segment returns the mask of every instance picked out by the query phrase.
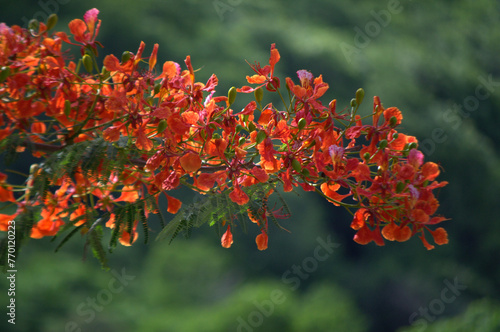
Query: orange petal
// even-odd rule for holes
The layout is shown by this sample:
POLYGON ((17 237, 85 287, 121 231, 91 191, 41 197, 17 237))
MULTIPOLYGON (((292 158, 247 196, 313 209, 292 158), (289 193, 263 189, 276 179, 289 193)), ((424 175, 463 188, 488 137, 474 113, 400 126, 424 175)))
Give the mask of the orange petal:
POLYGON ((152 70, 156 64, 157 60, 157 56, 159 44, 155 44, 151 55, 149 59, 149 71, 153 71, 152 70))
POLYGON ((448 242, 448 235, 445 229, 440 227, 433 231, 431 231, 431 233, 433 237, 436 244, 440 245, 447 244, 448 242))
POLYGON ((354 237, 354 241, 358 243, 358 244, 365 245, 372 241, 373 239, 372 233, 370 229, 366 226, 360 228, 354 237))
POLYGON ((259 251, 260 250, 266 250, 268 247, 268 237, 266 233, 263 232, 256 237, 256 243, 259 251))
POLYGON ((141 129, 137 131, 137 139, 135 144, 137 147, 138 148, 146 151, 150 151, 153 147, 153 143, 152 142, 146 135, 144 131, 142 128, 141 129))
POLYGON ((222 247, 226 248, 230 248, 233 242, 233 236, 230 230, 230 228, 229 224, 226 231, 223 235, 221 239, 221 243, 222 247))
POLYGON ((265 82, 267 78, 266 77, 266 76, 255 74, 257 75, 250 76, 246 76, 247 82, 251 84, 261 84, 265 82))
POLYGON ((280 60, 280 55, 278 51, 279 50, 275 48, 275 44, 273 43, 271 46, 271 51, 270 58, 269 62, 272 68, 273 68, 276 63, 280 60))
POLYGON ((244 204, 248 203, 249 199, 248 195, 238 186, 235 186, 234 190, 229 194, 229 198, 234 202, 240 205, 244 205, 244 204))
POLYGON ((107 128, 106 128, 103 133, 103 138, 107 141, 111 142, 115 142, 119 140, 120 136, 120 134, 121 126, 112 126, 107 128))
POLYGON ((368 216, 368 210, 365 209, 365 208, 361 208, 355 212, 353 221, 352 222, 350 226, 352 229, 357 230, 361 229, 365 224, 365 221, 368 216))
POLYGON ((131 203, 136 201, 139 197, 137 189, 133 186, 124 186, 122 190, 121 196, 117 199, 116 198, 115 202, 121 202, 119 201, 127 202, 131 203))
POLYGON ((163 64, 163 71, 161 76, 165 76, 168 78, 172 78, 179 74, 180 70, 180 66, 176 63, 172 61, 168 61, 163 64))
POLYGON ((273 115, 273 110, 268 108, 264 110, 263 110, 259 118, 258 123, 263 126, 267 126, 269 123, 273 115))
POLYGON ((431 250, 435 248, 434 246, 428 243, 423 234, 420 237, 420 238, 424 245, 427 249, 427 250, 431 250))
POLYGON ((106 56, 103 61, 103 65, 105 66, 106 70, 111 72, 115 71, 119 71, 121 69, 119 60, 113 55, 112 54, 106 56))
POLYGON ((399 242, 404 242, 410 239, 412 232, 410 228, 411 227, 406 226, 402 228, 398 227, 397 231, 395 233, 395 240, 399 242))
POLYGON ((431 181, 435 179, 439 174, 440 173, 438 165, 432 162, 426 162, 422 167, 422 176, 423 174, 425 180, 429 180, 431 181))
POLYGON ((397 119, 396 124, 397 125, 399 125, 401 122, 403 118, 401 111, 398 108, 394 107, 390 107, 386 109, 383 114, 386 121, 387 122, 389 122, 391 117, 393 116, 397 119))
POLYGON ((168 205, 167 212, 174 214, 178 212, 182 205, 182 202, 178 199, 173 197, 166 194, 165 194, 167 198, 168 202, 168 205))
POLYGON ((79 19, 73 19, 68 25, 70 31, 74 36, 76 41, 82 42, 84 39, 84 35, 87 29, 87 26, 84 21, 83 21, 79 19))
POLYGON ((266 171, 259 167, 255 166, 254 166, 250 172, 256 177, 258 181, 263 183, 268 181, 269 177, 269 176, 266 171))
POLYGON ((11 187, 0 187, 0 202, 5 202, 9 201, 11 202, 15 202, 15 199, 11 187))
POLYGON ((396 224, 391 222, 392 223, 390 223, 383 227, 382 232, 383 237, 388 240, 390 241, 394 241, 396 239, 395 234, 396 230, 397 232, 398 227, 396 224))
POLYGON ((138 237, 138 233, 134 231, 132 232, 133 234, 133 238, 132 243, 130 240, 131 236, 129 232, 125 231, 124 231, 119 239, 120 244, 121 244, 124 246, 129 246, 136 241, 138 237))
POLYGON ((179 160, 181 166, 186 172, 190 173, 195 172, 201 168, 201 160, 198 154, 192 153, 193 152, 188 152, 188 153, 182 156, 179 160))

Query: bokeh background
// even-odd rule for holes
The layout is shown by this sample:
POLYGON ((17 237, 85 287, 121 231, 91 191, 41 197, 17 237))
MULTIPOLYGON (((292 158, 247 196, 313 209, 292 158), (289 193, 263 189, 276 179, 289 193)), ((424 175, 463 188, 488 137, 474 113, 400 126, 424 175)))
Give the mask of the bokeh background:
MULTIPOLYGON (((236 232, 232 249, 222 249, 218 235, 208 226, 195 230, 192 238, 143 245, 140 240, 132 248, 119 248, 109 257, 110 271, 103 271, 92 256, 82 261, 83 239, 75 239, 58 253, 53 253, 57 243, 44 240, 31 241, 20 253, 17 261, 16 326, 8 324, 5 314, 0 320, 0 330, 40 332, 67 331, 360 331, 500 331, 500 129, 500 2, 495 0, 415 1, 331 1, 165 0, 123 1, 30 0, 2 1, 0 7, 0 22, 25 26, 32 17, 43 21, 53 11, 60 16, 56 29, 67 31, 67 23, 95 7, 100 9, 102 53, 120 56, 124 50, 135 52, 141 40, 147 44, 145 55, 159 42, 158 63, 171 59, 182 64, 186 55, 191 55, 198 80, 204 82, 215 72, 220 79, 219 94, 225 94, 230 86, 242 86, 251 70, 245 61, 267 63, 271 43, 275 43, 281 54, 277 75, 295 78, 295 70, 308 69, 331 85, 325 100, 336 98, 340 107, 347 106, 359 86, 365 88, 364 112, 370 112, 371 97, 378 94, 385 106, 397 106, 404 112, 403 130, 419 139, 427 160, 438 162, 444 170, 438 179, 450 183, 439 192, 440 213, 452 220, 444 222, 451 243, 428 252, 417 238, 405 243, 388 243, 383 247, 357 245, 352 239, 354 231, 349 228, 351 215, 316 196, 303 193, 284 195, 294 215, 282 223, 291 233, 273 229, 267 252, 257 251, 253 233, 236 232)), ((0 300, 4 309, 7 302, 7 279, 0 278, 0 300)), ((29 168, 29 160, 10 167, 21 170, 29 168)), ((245 106, 251 96, 238 95, 237 102, 245 106)), ((197 198, 178 192, 187 201, 197 198)))

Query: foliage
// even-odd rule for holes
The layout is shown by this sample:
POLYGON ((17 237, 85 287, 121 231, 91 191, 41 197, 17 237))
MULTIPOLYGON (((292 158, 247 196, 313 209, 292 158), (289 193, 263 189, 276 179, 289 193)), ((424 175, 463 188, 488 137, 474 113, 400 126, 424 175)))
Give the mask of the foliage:
POLYGON ((424 330, 430 332, 461 332, 472 331, 483 332, 496 331, 500 329, 500 306, 497 302, 486 299, 471 302, 466 311, 462 314, 455 317, 441 319, 433 322, 429 322, 422 320, 416 322, 415 326, 408 328, 404 328, 398 331, 405 332, 415 332, 424 330))
POLYGON ((384 108, 378 97, 373 98, 372 124, 364 124, 358 110, 364 98, 364 90, 358 89, 348 108, 338 112, 335 99, 324 105, 320 100, 330 86, 307 70, 298 70, 299 85, 290 78, 285 79, 286 96, 281 93, 281 81, 274 73, 281 56, 275 45, 271 45, 269 64, 262 67, 258 62, 251 66, 255 74, 246 78, 253 87, 230 88, 227 96, 216 96, 217 76, 213 74, 206 83, 196 82, 190 55, 185 58, 186 70, 173 61, 165 61, 160 72, 156 70, 158 43, 147 60, 143 56, 145 44, 141 43, 136 53, 124 52, 120 60, 113 55, 105 55, 102 68, 97 63, 98 48, 102 46, 96 39, 101 25, 96 8, 84 14, 84 20, 74 19, 68 25, 74 41, 64 32, 49 33, 57 18, 50 16, 46 24, 32 20, 29 30, 1 24, 0 82, 1 110, 0 146, 8 157, 27 150, 42 161, 32 166, 24 184, 13 186, 6 182, 7 175, 1 174, 1 200, 17 205, 15 214, 0 214, 0 229, 5 231, 10 220, 17 221, 16 245, 20 245, 27 237, 40 238, 69 231, 62 244, 79 231, 86 236, 94 254, 105 266, 105 251, 102 242, 104 226, 112 229, 108 247, 110 251, 119 243, 128 247, 138 239, 137 227, 140 221, 148 241, 148 215, 158 213, 158 197, 163 193, 168 201, 168 212, 178 214, 166 227, 160 237, 172 239, 182 231, 189 235, 192 227, 207 223, 227 228, 221 239, 222 246, 229 248, 233 242, 232 229, 237 225, 237 217, 246 213, 262 232, 255 238, 258 250, 268 248, 268 222, 289 215, 286 204, 276 210, 270 209, 266 201, 280 183, 286 193, 299 186, 306 191, 315 191, 335 205, 355 211, 351 228, 357 230, 354 240, 358 243, 384 245, 384 240, 405 242, 414 235, 419 236, 427 249, 435 248, 426 241, 424 231, 428 231, 439 245, 448 243, 447 234, 443 228, 429 228, 447 219, 434 215, 439 205, 432 191, 448 183, 434 181, 440 172, 438 164, 426 162, 415 137, 397 132, 403 116, 397 107, 384 108), (183 185, 208 197, 203 204, 192 205, 180 212, 182 201, 166 193, 183 185), (255 98, 236 114, 232 108, 238 93, 253 93, 255 98), (80 47, 81 57, 77 63, 68 60, 62 46, 63 42, 80 47), (264 103, 264 90, 278 95, 284 106, 264 103))

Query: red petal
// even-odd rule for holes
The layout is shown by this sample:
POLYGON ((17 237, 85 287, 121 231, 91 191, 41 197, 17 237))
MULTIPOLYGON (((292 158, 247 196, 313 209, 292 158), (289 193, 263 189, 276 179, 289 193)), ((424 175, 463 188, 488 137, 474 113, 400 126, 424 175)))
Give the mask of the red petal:
POLYGON ((117 71, 121 70, 120 63, 118 59, 113 55, 111 54, 112 55, 108 55, 104 58, 103 63, 106 69, 106 70, 111 72, 113 71, 117 71))
POLYGON ((233 242, 233 236, 230 230, 230 228, 229 224, 226 231, 223 235, 221 239, 221 243, 222 247, 226 248, 230 248, 233 242))
POLYGON ((74 36, 75 40, 79 42, 83 42, 87 39, 85 37, 85 33, 87 30, 87 26, 84 21, 83 21, 79 19, 75 19, 71 21, 70 22, 68 26, 69 26, 70 31, 74 36))
POLYGON ((236 185, 233 191, 229 194, 229 198, 234 202, 240 205, 244 205, 244 204, 248 203, 249 199, 248 195, 238 186, 236 185))
POLYGON ((153 147, 153 145, 152 141, 148 138, 147 137, 143 130, 142 126, 138 131, 137 134, 137 139, 135 144, 137 147, 138 148, 146 151, 150 151, 153 147))
POLYGON ((433 231, 430 231, 433 237, 436 244, 441 245, 446 244, 449 242, 448 239, 448 235, 445 229, 440 227, 433 231))
POLYGON ((358 244, 365 245, 372 241, 373 240, 371 231, 367 226, 363 226, 365 227, 360 228, 354 237, 354 241, 358 243, 358 244))
POLYGON ((179 160, 181 166, 186 172, 190 173, 195 172, 201 168, 201 161, 200 156, 194 153, 190 152, 182 156, 179 160))
POLYGON ((263 232, 256 237, 256 243, 259 251, 260 250, 266 250, 268 247, 268 237, 266 233, 263 232))
POLYGON ((168 201, 168 205, 167 212, 174 214, 178 212, 182 205, 182 202, 178 199, 173 197, 166 194, 164 195, 166 196, 168 201))

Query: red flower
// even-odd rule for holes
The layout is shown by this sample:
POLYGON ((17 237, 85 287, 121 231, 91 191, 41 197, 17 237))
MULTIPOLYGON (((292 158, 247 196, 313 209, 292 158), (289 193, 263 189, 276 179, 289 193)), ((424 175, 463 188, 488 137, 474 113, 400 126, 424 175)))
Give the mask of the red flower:
POLYGON ((250 65, 256 74, 252 76, 246 76, 248 83, 253 84, 261 84, 257 87, 253 88, 246 86, 242 87, 241 89, 237 89, 238 92, 242 92, 247 93, 252 92, 265 85, 269 91, 276 91, 280 86, 280 79, 274 76, 274 68, 276 64, 280 59, 280 55, 273 42, 271 46, 271 50, 270 54, 269 65, 261 67, 259 63, 253 64, 255 65, 250 65))
MULTIPOLYGON (((91 46, 95 51, 96 49, 95 45, 100 43, 95 41, 98 34, 101 22, 97 17, 100 12, 95 8, 94 8, 87 11, 84 15, 84 21, 77 19, 72 20, 68 25, 71 33, 73 34, 75 41, 80 43, 83 45, 81 49, 83 55, 84 53, 84 49, 86 45, 91 46)), ((70 43, 67 37, 63 32, 58 34, 65 42, 70 43)))

